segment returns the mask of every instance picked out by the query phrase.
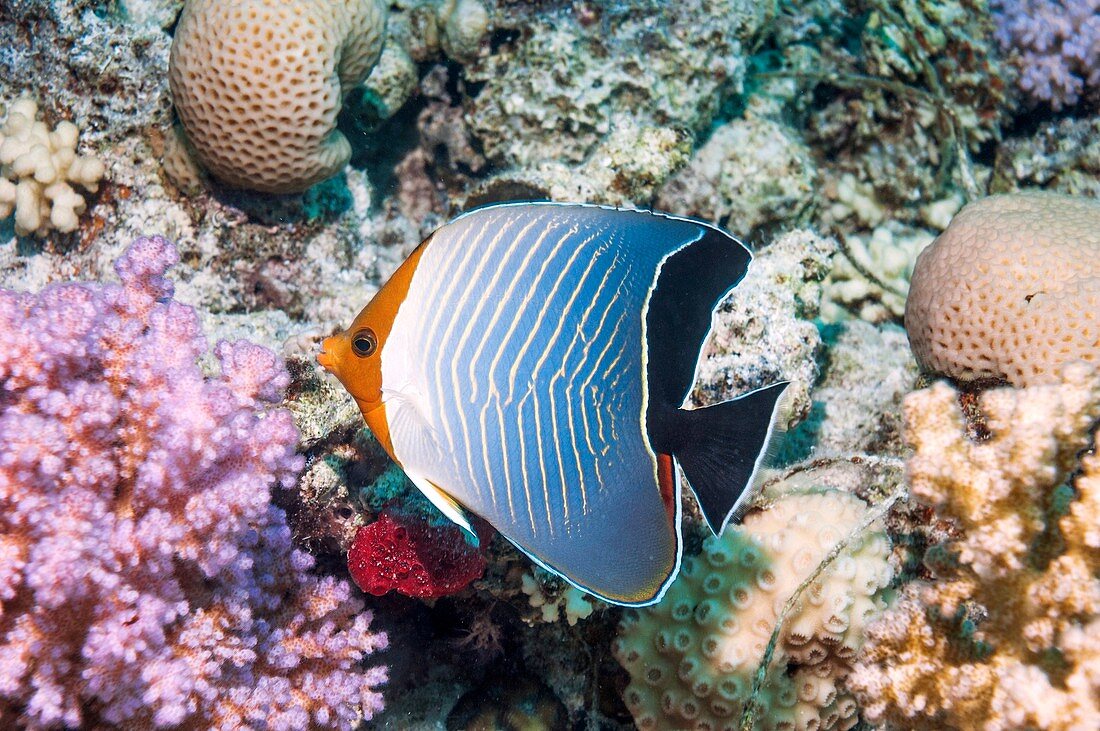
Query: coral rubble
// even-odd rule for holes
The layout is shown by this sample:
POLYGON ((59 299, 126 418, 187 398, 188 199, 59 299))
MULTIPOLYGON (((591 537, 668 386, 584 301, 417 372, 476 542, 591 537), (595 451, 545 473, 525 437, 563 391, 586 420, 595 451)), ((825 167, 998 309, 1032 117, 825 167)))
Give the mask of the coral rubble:
POLYGON ((796 222, 812 208, 816 168, 809 151, 799 137, 786 126, 766 118, 749 117, 726 123, 713 131, 708 139, 696 152, 691 162, 664 185, 658 194, 657 206, 672 212, 702 218, 748 235, 769 224, 796 222))
POLYGON ((467 77, 484 84, 472 101, 468 122, 491 160, 526 168, 545 159, 568 164, 582 162, 611 129, 614 115, 626 112, 641 129, 654 126, 701 131, 714 119, 723 98, 738 90, 745 70, 741 44, 757 31, 763 16, 759 4, 742 0, 693 0, 675 5, 649 0, 637 3, 608 3, 583 10, 569 7, 528 19, 519 39, 467 68, 467 77), (700 25, 695 21, 702 16, 723 18, 721 23, 700 25))
POLYGON ((975 442, 951 387, 942 382, 906 398, 906 435, 915 452, 908 465, 912 495, 956 523, 959 537, 929 551, 924 559, 935 580, 907 583, 894 607, 868 628, 866 652, 849 679, 869 720, 915 729, 965 728, 986 729, 1088 729, 1100 722, 1100 578, 1100 532, 1100 460, 1093 451, 1081 457, 1082 450, 1096 447, 1091 433, 1100 414, 1100 378, 1082 363, 1065 368, 1060 384, 989 390, 980 397, 980 418, 989 438, 975 442))

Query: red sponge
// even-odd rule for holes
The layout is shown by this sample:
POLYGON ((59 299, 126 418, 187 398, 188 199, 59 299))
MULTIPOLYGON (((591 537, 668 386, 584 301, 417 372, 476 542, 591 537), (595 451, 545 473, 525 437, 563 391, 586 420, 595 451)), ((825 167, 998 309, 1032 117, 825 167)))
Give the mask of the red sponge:
POLYGON ((348 556, 349 570, 354 581, 364 591, 378 596, 394 590, 409 597, 434 598, 457 593, 483 574, 486 563, 480 551, 468 544, 461 529, 454 525, 432 526, 422 519, 384 509, 377 521, 358 529, 348 556))

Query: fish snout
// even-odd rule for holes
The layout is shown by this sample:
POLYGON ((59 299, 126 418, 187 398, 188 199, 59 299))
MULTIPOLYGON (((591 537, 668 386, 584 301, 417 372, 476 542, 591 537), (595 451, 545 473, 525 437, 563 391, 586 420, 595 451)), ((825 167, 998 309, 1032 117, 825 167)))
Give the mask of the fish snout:
POLYGON ((321 350, 316 357, 317 362, 329 372, 335 374, 337 362, 335 354, 334 342, 334 338, 330 337, 324 340, 322 344, 321 350))

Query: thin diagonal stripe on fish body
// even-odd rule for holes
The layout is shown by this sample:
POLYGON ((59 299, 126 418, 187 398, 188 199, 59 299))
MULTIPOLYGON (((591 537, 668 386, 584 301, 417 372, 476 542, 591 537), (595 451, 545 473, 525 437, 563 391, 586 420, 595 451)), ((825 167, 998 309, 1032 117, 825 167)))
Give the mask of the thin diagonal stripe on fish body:
MULTIPOLYGON (((583 289, 590 273, 603 270, 600 281, 595 287, 591 302, 583 311, 561 361, 561 365, 551 378, 551 390, 568 374, 569 380, 560 387, 566 399, 566 420, 569 430, 569 445, 578 475, 584 472, 583 455, 593 455, 592 464, 595 474, 594 489, 603 490, 598 454, 587 435, 584 450, 578 440, 578 426, 583 431, 587 426, 589 392, 583 388, 578 388, 576 382, 579 375, 590 369, 595 373, 594 365, 588 361, 589 345, 609 335, 602 329, 606 316, 611 312, 617 293, 621 292, 629 267, 617 251, 609 255, 613 258, 610 263, 606 262, 606 246, 597 251, 590 261, 581 286, 577 288, 578 293, 583 289), (576 360, 573 356, 577 342, 585 342, 576 369, 567 369, 565 364, 576 360), (595 314, 602 316, 599 324, 593 327, 591 320, 595 314), (614 291, 610 286, 616 278, 620 281, 614 291), (579 410, 575 409, 574 396, 579 404, 579 410)), ((588 514, 588 480, 582 480, 579 486, 582 514, 588 514)), ((600 404, 594 403, 593 414, 599 408, 600 404)))
MULTIPOLYGON (((492 263, 493 269, 483 289, 468 288, 464 296, 455 299, 455 312, 465 313, 472 308, 457 339, 444 337, 445 351, 462 356, 450 360, 450 382, 452 395, 465 392, 469 405, 490 401, 489 389, 483 388, 484 383, 471 374, 464 382, 459 372, 462 359, 467 357, 474 367, 483 350, 474 348, 474 343, 483 344, 494 320, 499 320, 501 312, 507 305, 502 296, 511 280, 509 255, 516 256, 521 252, 506 248, 501 259, 485 254, 478 268, 473 272, 471 281, 482 282, 484 270, 492 263), (473 355, 465 355, 473 349, 473 355), (488 324, 481 322, 487 318, 488 324)), ((480 434, 481 451, 487 460, 485 433, 471 428, 468 409, 459 409, 460 421, 467 467, 470 471, 474 470, 474 440, 470 437, 480 434)), ((488 253, 498 250, 504 239, 521 240, 538 225, 536 220, 521 226, 506 223, 493 233, 485 248, 488 253)), ((489 499, 495 503, 498 498, 495 475, 485 485, 489 492, 489 499)), ((486 474, 493 474, 486 465, 486 474)))
MULTIPOLYGON (((505 404, 514 403, 516 394, 514 377, 525 358, 539 357, 540 350, 530 348, 540 335, 542 339, 556 337, 556 330, 544 331, 547 309, 544 302, 532 295, 552 279, 550 301, 560 291, 563 280, 585 252, 585 245, 595 238, 591 236, 569 250, 567 245, 578 231, 578 227, 562 225, 560 234, 551 244, 546 237, 541 237, 530 245, 535 248, 549 246, 550 250, 531 281, 525 281, 523 302, 516 316, 516 322, 528 323, 526 337, 517 354, 511 356, 514 364, 509 373, 509 386, 505 404), (534 323, 530 325, 528 315, 534 311, 534 323), (554 277, 556 267, 560 262, 560 268, 554 277)), ((524 498, 531 507, 530 513, 545 516, 545 528, 552 536, 555 531, 555 510, 558 506, 550 493, 551 485, 567 481, 559 455, 556 474, 546 452, 547 440, 543 433, 546 420, 556 421, 552 395, 548 410, 543 410, 544 403, 540 399, 539 369, 536 365, 527 374, 528 387, 520 403, 530 400, 534 409, 535 438, 534 442, 537 459, 523 465, 522 474, 524 498), (542 510, 539 510, 532 484, 535 469, 538 474, 538 484, 541 488, 542 510)), ((503 448, 507 449, 512 442, 525 436, 522 426, 524 422, 521 408, 516 410, 515 418, 509 422, 510 429, 501 435, 503 448)), ((492 384, 491 389, 498 390, 502 384, 494 378, 494 372, 490 370, 485 373, 492 384)), ((518 279, 523 280, 532 273, 528 270, 515 273, 518 279)), ((532 530, 538 533, 538 523, 532 519, 532 530)), ((506 348, 512 341, 504 341, 499 347, 506 348)), ((526 246, 528 242, 518 240, 517 245, 526 246)), ((552 439, 553 443, 557 451, 557 439, 552 439)))
MULTIPOLYGON (((602 410, 595 397, 604 378, 595 366, 605 366, 607 358, 620 357, 624 351, 639 351, 640 325, 624 314, 632 308, 618 303, 638 252, 624 251, 624 240, 616 240, 600 227, 589 228, 581 242, 566 234, 577 231, 570 218, 549 211, 524 239, 496 237, 480 251, 480 256, 511 263, 517 250, 524 255, 506 286, 490 289, 470 288, 486 299, 497 303, 511 319, 467 316, 469 301, 448 302, 436 297, 432 315, 445 311, 476 329, 483 319, 488 330, 480 335, 497 350, 477 345, 475 363, 459 357, 467 378, 464 385, 433 389, 437 402, 451 419, 473 433, 482 428, 479 460, 460 453, 455 471, 481 475, 480 483, 467 486, 476 502, 497 501, 481 491, 503 476, 512 503, 505 506, 507 518, 525 512, 531 533, 550 532, 564 512, 570 496, 560 497, 562 487, 585 485, 578 495, 583 513, 591 493, 614 475, 627 476, 606 459, 581 461, 575 457, 593 441, 594 432, 609 435, 610 430, 591 421, 602 410), (556 405, 567 398, 585 404, 586 421, 563 424, 556 405), (593 315, 598 313, 600 323, 583 349, 574 348, 575 337, 562 341, 557 332, 590 328, 593 315), (460 404, 462 387, 494 402, 492 408, 477 407, 477 421, 469 422, 470 410, 460 404), (553 364, 549 377, 562 369, 585 374, 584 388, 576 388, 576 379, 540 382, 548 363, 553 364), (579 433, 587 434, 584 447, 575 439, 549 450, 551 443, 579 433), (504 403, 491 397, 504 391, 500 378, 503 366, 509 366, 504 403), (597 279, 593 259, 597 257, 613 263, 597 279), (518 459, 500 460, 500 453, 518 452, 518 459), (535 423, 534 435, 521 429, 521 423, 535 423), (496 456, 488 448, 499 439, 496 456), (496 419, 487 418, 499 406, 501 410, 496 419), (526 510, 516 510, 516 502, 526 505, 526 510), (523 388, 522 404, 515 399, 523 388), (564 324, 572 312, 572 325, 564 324), (483 366, 486 353, 493 357, 483 366), (550 496, 551 484, 558 495, 550 496), (540 350, 533 343, 546 343, 540 350)), ((419 267, 425 281, 443 281, 444 273, 432 274, 433 258, 444 264, 454 255, 432 256, 432 250, 448 244, 444 237, 432 242, 419 267)), ((439 349, 437 356, 424 352, 422 362, 432 363, 461 352, 447 337, 426 340, 423 347, 439 349)), ((643 466, 648 460, 640 434, 636 438, 643 466)), ((596 455, 613 453, 606 444, 593 444, 596 455)), ((454 231, 453 239, 469 241, 464 231, 454 231)), ((641 396, 631 399, 639 411, 641 396)))
MULTIPOLYGON (((478 348, 468 366, 468 377, 471 382, 476 381, 475 368, 481 361, 482 354, 490 344, 510 343, 530 307, 540 306, 531 295, 529 272, 534 262, 540 262, 540 268, 534 278, 535 287, 546 276, 551 260, 541 256, 543 242, 556 230, 554 226, 544 225, 534 243, 525 249, 518 246, 513 248, 523 258, 514 269, 512 278, 498 302, 497 312, 484 333, 478 348), (518 310, 511 307, 520 293, 524 294, 518 310), (502 334, 498 331, 506 318, 506 329, 502 334)), ((508 351, 501 347, 495 347, 487 370, 490 393, 483 406, 480 418, 482 425, 486 424, 485 415, 491 406, 496 413, 495 434, 484 433, 486 449, 492 436, 499 445, 504 442, 505 431, 503 410, 501 406, 502 395, 498 386, 498 369, 508 351)), ((504 478, 511 521, 516 521, 515 504, 515 486, 512 481, 512 472, 509 461, 505 460, 503 464, 504 478)), ((528 513, 533 532, 536 528, 531 501, 527 498, 528 513)), ((530 488, 524 474, 520 476, 524 480, 523 489, 526 495, 530 488)), ((508 264, 502 264, 502 271, 507 269, 508 264)), ((491 472, 486 462, 486 471, 491 472)))
MULTIPOLYGON (((579 420, 584 433, 585 447, 584 453, 592 456, 598 490, 604 489, 601 467, 602 458, 608 451, 605 443, 602 450, 597 450, 592 440, 591 429, 592 421, 599 412, 599 388, 590 385, 597 373, 599 358, 594 362, 589 362, 590 354, 593 344, 602 340, 613 341, 612 337, 605 337, 604 327, 612 311, 611 307, 602 307, 597 311, 598 298, 594 298, 592 303, 582 316, 582 323, 577 332, 577 338, 583 340, 584 344, 580 357, 583 368, 574 372, 566 387, 569 394, 577 394, 580 406, 579 420), (593 328, 589 329, 592 313, 597 313, 600 319, 593 328), (576 385, 576 379, 583 375, 584 379, 580 385, 576 385), (582 336, 587 330, 591 333, 588 337, 582 336), (588 406, 592 403, 591 412, 588 406)), ((611 273, 615 271, 619 262, 620 255, 617 251, 599 286, 601 296, 611 291, 609 283, 611 273)), ((614 302, 621 292, 626 280, 624 277, 609 298, 614 302)), ((587 512, 587 490, 584 491, 582 509, 587 512)), ((582 450, 577 446, 577 459, 581 458, 582 450)), ((619 312, 620 321, 625 315, 619 312)), ((576 445, 576 435, 573 440, 576 445)))
MULTIPOLYGON (((596 256, 590 256, 578 282, 573 284, 572 293, 562 309, 555 325, 550 331, 550 340, 545 343, 542 354, 536 362, 530 376, 532 382, 539 383, 543 381, 542 375, 551 356, 555 356, 556 370, 551 374, 547 390, 550 398, 549 410, 553 432, 558 437, 552 440, 555 450, 561 483, 561 495, 564 520, 568 531, 570 512, 569 497, 567 493, 572 484, 568 480, 562 449, 562 434, 557 416, 560 412, 558 397, 564 398, 568 406, 571 402, 570 396, 564 385, 559 389, 555 387, 560 381, 569 360, 570 347, 564 354, 557 352, 567 317, 576 317, 573 308, 582 292, 588 293, 585 286, 595 271, 596 256)), ((587 489, 582 466, 578 459, 574 474, 580 478, 577 486, 581 493, 582 501, 587 505, 587 489)), ((598 229, 576 247, 576 256, 579 257, 588 244, 603 233, 598 229)), ((575 458, 578 447, 574 438, 569 445, 575 458)), ((583 327, 583 323, 575 323, 574 336, 583 327)), ((575 258, 571 258, 567 265, 572 265, 575 258)), ((595 296, 600 296, 597 288, 595 296)), ((573 433, 572 424, 569 431, 573 433)))
MULTIPOLYGON (((485 274, 493 260, 482 254, 485 239, 492 241, 492 235, 503 239, 511 230, 520 228, 524 223, 498 215, 488 215, 477 225, 471 225, 458 232, 460 236, 447 247, 439 247, 442 258, 432 272, 432 284, 444 284, 443 299, 460 297, 468 287, 468 283, 485 274)), ((464 426, 463 422, 452 418, 437 418, 440 406, 447 403, 448 395, 443 392, 442 384, 432 379, 425 379, 426 372, 421 368, 417 382, 424 385, 430 396, 431 401, 429 417, 436 431, 445 441, 444 449, 449 460, 461 451, 468 453, 472 446, 469 432, 455 433, 464 426)), ((450 341, 468 323, 443 307, 438 307, 424 313, 431 321, 423 326, 428 338, 437 341, 450 341)), ((492 493, 494 485, 485 485, 492 493)))
MULTIPOLYGON (((568 491, 572 486, 578 490, 583 509, 587 508, 588 487, 599 485, 597 465, 580 461, 580 447, 574 438, 567 445, 564 438, 577 432, 576 424, 569 424, 567 432, 562 421, 561 401, 572 402, 572 394, 557 376, 577 364, 570 356, 577 332, 584 324, 576 321, 578 298, 591 295, 594 303, 599 301, 599 286, 608 278, 604 276, 598 284, 592 281, 599 273, 597 257, 589 254, 590 244, 605 232, 597 230, 579 242, 573 242, 569 259, 551 287, 551 300, 556 292, 568 293, 567 300, 555 315, 552 309, 542 308, 536 321, 516 363, 523 367, 525 379, 531 386, 522 400, 524 406, 534 408, 535 443, 539 458, 534 461, 542 487, 542 499, 547 529, 553 533, 556 517, 563 520, 568 533, 571 507, 568 491), (550 494, 550 485, 559 485, 560 496, 550 494), (568 343, 562 343, 562 336, 572 330, 573 334, 568 343), (539 343, 541 347, 525 348, 530 342, 539 343), (553 454, 549 455, 545 445, 553 445, 553 454), (571 314, 574 321, 569 327, 565 323, 571 314), (572 279, 569 286, 562 286, 568 279, 572 279), (526 366, 533 359, 534 366, 526 366)), ((524 470, 524 495, 530 503, 532 471, 524 470)), ((522 409, 517 415, 515 436, 524 440, 525 434, 517 425, 525 423, 522 409)))
MULTIPOLYGON (((507 267, 508 254, 500 252, 502 239, 495 236, 486 248, 485 256, 504 259, 492 281, 482 290, 477 290, 479 301, 469 318, 468 327, 471 333, 477 327, 482 342, 493 343, 499 348, 501 342, 494 331, 493 322, 500 326, 500 313, 510 309, 517 320, 522 320, 528 310, 538 308, 540 304, 530 299, 529 288, 540 286, 542 277, 550 275, 552 264, 565 253, 564 242, 568 240, 569 230, 562 226, 540 226, 544 221, 534 220, 508 241, 513 252, 524 253, 528 246, 527 237, 535 235, 534 248, 556 234, 558 242, 539 270, 539 276, 532 282, 527 281, 532 269, 534 258, 525 258, 517 269, 511 270, 507 267), (514 304, 505 297, 509 286, 517 281, 524 285, 525 303, 516 316, 514 304), (486 324, 486 309, 480 305, 486 302, 493 302, 495 307, 486 324)), ((468 404, 493 403, 501 407, 499 398, 492 395, 500 393, 499 385, 487 374, 486 351, 481 349, 468 358, 464 356, 452 361, 453 366, 450 370, 452 393, 458 394, 465 386, 468 404), (457 374, 464 359, 470 364, 467 381, 463 384, 457 374)), ((482 466, 491 500, 495 503, 499 494, 496 488, 497 478, 501 471, 508 475, 508 463, 489 466, 487 434, 482 433, 482 466)), ((457 408, 454 413, 462 425, 463 434, 478 433, 471 430, 471 408, 457 408)), ((444 352, 466 354, 466 339, 452 345, 445 341, 441 343, 444 352)), ((465 452, 467 470, 471 473, 478 472, 472 452, 472 445, 468 440, 465 452)), ((469 309, 469 298, 455 302, 455 312, 465 314, 469 309)), ((506 449, 508 440, 501 434, 501 443, 506 449)), ((513 298, 516 290, 513 286, 513 298)))

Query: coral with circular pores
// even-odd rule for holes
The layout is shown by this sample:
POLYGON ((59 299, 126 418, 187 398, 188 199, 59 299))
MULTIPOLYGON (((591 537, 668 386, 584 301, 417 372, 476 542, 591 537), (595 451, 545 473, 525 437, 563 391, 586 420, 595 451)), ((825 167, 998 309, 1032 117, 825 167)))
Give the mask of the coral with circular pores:
POLYGON ((704 542, 702 554, 685 560, 678 578, 658 605, 627 613, 612 651, 632 677, 623 697, 640 729, 737 729, 753 691, 754 678, 777 623, 783 622, 765 680, 756 698, 760 709, 755 729, 850 729, 858 721, 857 705, 841 684, 862 643, 864 628, 883 607, 880 593, 890 583, 889 543, 878 522, 860 531, 869 514, 867 504, 849 493, 831 492, 784 494, 762 511, 749 514, 740 526, 729 526, 721 538, 711 537, 704 542), (785 603, 843 539, 851 541, 800 594, 789 617, 779 616, 785 603))
POLYGON ((1060 367, 1071 360, 1098 361, 1100 352, 1100 250, 1100 201, 1046 193, 991 196, 963 207, 943 233, 920 254, 915 265, 906 306, 905 321, 914 355, 923 368, 961 380, 1004 379, 1017 386, 1056 380, 1060 367))
POLYGON ((350 143, 335 127, 344 96, 365 79, 380 56, 384 37, 386 10, 381 0, 293 0, 287 3, 262 0, 228 3, 213 0, 192 0, 186 4, 175 31, 169 71, 172 94, 181 125, 173 129, 181 136, 165 170, 189 187, 194 184, 194 171, 179 163, 183 149, 192 152, 203 169, 230 186, 272 193, 297 193, 340 172, 351 156, 350 143))
POLYGON ((362 667, 364 658, 387 645, 386 635, 369 631, 371 615, 342 580, 312 574, 313 557, 294 549, 283 511, 270 503, 273 489, 292 487, 303 462, 295 451, 298 435, 288 411, 277 407, 290 380, 273 352, 246 341, 220 342, 214 349, 220 373, 205 377, 196 362, 207 348, 196 311, 173 299, 173 285, 164 272, 179 259, 172 244, 158 237, 137 239, 115 265, 121 285, 61 284, 34 295, 0 291, 0 506, 0 725, 33 729, 94 726, 297 729, 313 725, 350 730, 382 707, 376 687, 385 680, 385 669, 362 667))
POLYGON ((38 117, 38 104, 31 99, 22 98, 10 105, 5 123, 0 130, 0 220, 15 213, 15 232, 22 236, 33 234, 42 236, 52 229, 65 233, 76 230, 79 216, 86 208, 85 198, 73 188, 74 185, 94 194, 106 172, 103 162, 93 157, 76 155, 79 130, 72 122, 61 121, 52 132, 38 117))
POLYGON ((958 526, 958 538, 927 552, 925 562, 936 580, 904 585, 899 601, 869 628, 865 653, 848 680, 870 721, 910 729, 960 729, 1084 731, 1097 728, 1100 718, 1100 487, 1100 464, 1092 431, 1100 414, 1100 377, 1085 364, 1067 365, 1058 384, 988 390, 979 397, 980 418, 991 436, 978 442, 972 440, 955 391, 944 382, 910 395, 905 402, 906 435, 915 452, 908 465, 912 494, 958 526))

